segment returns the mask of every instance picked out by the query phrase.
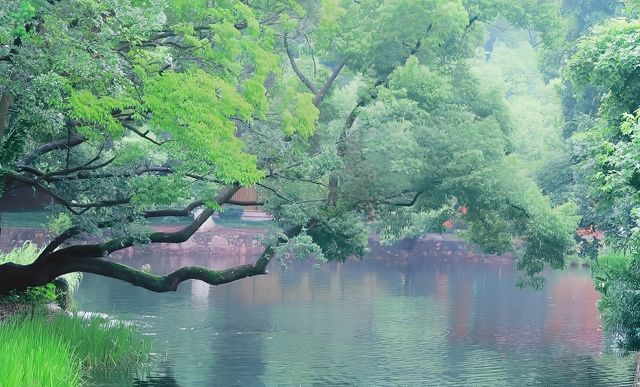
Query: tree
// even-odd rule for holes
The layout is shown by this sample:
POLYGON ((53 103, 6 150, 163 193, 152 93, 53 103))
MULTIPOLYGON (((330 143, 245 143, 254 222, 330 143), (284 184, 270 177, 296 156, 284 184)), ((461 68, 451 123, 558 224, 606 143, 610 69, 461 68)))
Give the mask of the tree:
MULTIPOLYGON (((61 231, 31 266, 3 265, 2 292, 46 283, 66 271, 89 271, 122 279, 159 291, 173 290, 185 278, 202 278, 214 283, 223 283, 265 270, 266 262, 222 273, 185 268, 163 279, 101 258, 114 251, 145 242, 178 242, 186 240, 222 203, 227 203, 241 185, 257 182, 264 174, 257 166, 255 157, 243 150, 243 141, 236 136, 236 121, 246 122, 286 110, 269 106, 264 85, 272 74, 280 73, 278 57, 275 53, 272 24, 298 8, 285 2, 264 2, 270 11, 264 15, 240 2, 231 1, 214 8, 192 7, 187 3, 116 1, 9 2, 3 5, 2 16, 12 22, 3 36, 3 96, 9 116, 3 123, 7 126, 3 140, 2 157, 6 177, 48 193, 57 203, 55 222, 61 231), (209 208, 181 231, 170 233, 150 233, 144 221, 159 216, 186 214, 192 209, 206 204, 209 208), (104 236, 103 243, 62 245, 83 234, 104 236), (165 206, 196 198, 183 209, 161 210, 165 206)), ((302 136, 313 129, 315 109, 306 110, 309 98, 303 94, 280 95, 299 108, 288 114, 297 124, 286 128, 290 135, 300 130, 302 136)))
POLYGON ((586 88, 596 88, 602 91, 603 97, 597 107, 597 111, 591 118, 589 126, 573 135, 576 145, 577 167, 587 179, 584 190, 589 203, 590 217, 595 220, 599 229, 605 231, 607 244, 618 252, 607 254, 599 259, 594 273, 598 290, 603 294, 600 305, 606 329, 617 336, 620 347, 629 350, 637 350, 640 346, 637 333, 640 326, 640 319, 637 314, 637 296, 640 286, 638 266, 639 258, 638 212, 639 172, 637 164, 640 148, 637 141, 639 124, 637 110, 640 105, 637 62, 640 45, 640 23, 634 15, 633 2, 630 2, 629 17, 612 19, 603 22, 580 40, 576 52, 571 58, 566 68, 566 78, 579 97, 586 88))
MULTIPOLYGON (((528 275, 522 283, 541 285, 541 278, 536 276, 546 262, 561 268, 565 250, 571 246, 571 232, 576 220, 569 216, 570 206, 553 209, 530 179, 514 167, 515 157, 506 155, 511 151, 512 123, 503 100, 498 92, 483 84, 470 72, 468 59, 475 56, 484 36, 481 15, 473 17, 461 3, 457 9, 451 2, 435 1, 427 3, 399 2, 359 5, 346 3, 328 14, 342 15, 309 34, 315 44, 310 47, 301 39, 303 49, 324 53, 338 63, 346 62, 348 71, 357 71, 358 79, 343 88, 352 92, 355 82, 357 99, 346 109, 333 108, 334 116, 322 115, 318 134, 336 131, 332 140, 348 138, 349 146, 338 150, 340 170, 334 176, 342 208, 358 208, 377 221, 369 225, 387 240, 428 231, 442 231, 442 222, 455 213, 454 208, 463 205, 469 209, 463 217, 470 230, 466 236, 489 251, 501 253, 511 246, 514 235, 526 235, 525 253, 518 264, 528 275), (355 33, 371 36, 372 41, 351 45, 355 33), (424 30, 414 27, 406 16, 428 22, 424 30), (360 21, 367 19, 373 22, 363 27, 360 21), (391 26, 389 34, 381 26, 391 26), (330 30, 331 39, 323 37, 330 30), (385 58, 377 61, 367 58, 385 58)), ((337 7, 332 1, 324 5, 337 7)))
POLYGON ((517 171, 509 154, 511 125, 502 99, 470 73, 467 62, 483 38, 482 18, 512 17, 498 13, 500 1, 492 14, 470 14, 477 9, 461 1, 300 2, 281 0, 203 2, 196 6, 190 1, 89 0, 11 1, 0 6, 0 60, 3 124, 0 158, 5 176, 50 195, 56 202, 52 228, 59 233, 31 265, 0 265, 0 293, 48 283, 61 274, 78 270, 120 279, 156 292, 173 291, 183 280, 196 279, 215 285, 265 273, 270 260, 309 256, 336 260, 365 255, 370 231, 379 231, 387 240, 430 229, 460 204, 470 208, 463 218, 469 225, 468 238, 493 252, 504 252, 516 236, 524 237, 525 252, 518 265, 526 274, 523 282, 541 285, 539 274, 546 262, 560 268, 575 225, 568 207, 553 208, 532 181, 517 171), (263 204, 282 228, 264 238, 265 250, 255 264, 218 271, 187 266, 163 277, 110 261, 111 252, 141 244, 183 242, 224 204, 250 205, 230 199, 242 185, 258 186, 263 204), (148 219, 187 214, 198 206, 206 210, 178 232, 152 232, 148 219), (81 243, 86 235, 98 238, 99 243, 81 243), (317 72, 307 75, 313 64, 317 72))

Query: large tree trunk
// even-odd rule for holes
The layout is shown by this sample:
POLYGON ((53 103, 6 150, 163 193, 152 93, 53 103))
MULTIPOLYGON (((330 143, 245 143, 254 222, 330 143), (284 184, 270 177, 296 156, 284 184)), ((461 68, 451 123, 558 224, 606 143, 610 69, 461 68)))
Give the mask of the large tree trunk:
POLYGON ((0 143, 4 136, 5 128, 6 128, 9 116, 9 110, 12 104, 14 99, 13 94, 9 92, 4 92, 0 98, 0 143))

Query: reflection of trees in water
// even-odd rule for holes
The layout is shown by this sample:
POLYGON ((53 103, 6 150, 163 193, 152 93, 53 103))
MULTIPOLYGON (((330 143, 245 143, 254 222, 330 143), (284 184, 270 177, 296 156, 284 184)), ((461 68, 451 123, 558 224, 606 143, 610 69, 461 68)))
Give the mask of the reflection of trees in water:
POLYGON ((231 386, 247 386, 262 385, 261 378, 265 371, 265 364, 269 359, 263 358, 263 347, 265 336, 271 325, 271 314, 269 308, 226 302, 224 302, 216 306, 218 313, 226 317, 219 319, 210 319, 207 323, 211 324, 211 329, 220 333, 211 338, 209 343, 213 357, 207 361, 206 366, 209 370, 208 375, 216 375, 210 381, 210 385, 231 386))
POLYGON ((143 387, 180 387, 180 385, 177 381, 173 375, 173 369, 169 365, 165 364, 163 366, 156 369, 156 373, 161 373, 163 376, 154 376, 142 379, 137 379, 133 381, 132 385, 138 387, 138 386, 143 387))
MULTIPOLYGON (((582 345, 583 335, 588 335, 598 315, 587 291, 593 292, 587 272, 559 273, 549 276, 549 282, 542 292, 515 289, 516 272, 510 263, 454 262, 400 248, 378 247, 374 255, 359 261, 325 264, 315 271, 308 262, 294 262, 286 272, 272 266, 270 275, 247 279, 220 287, 201 287, 199 283, 183 284, 177 295, 156 295, 111 281, 89 279, 94 292, 106 297, 106 305, 94 305, 99 310, 112 310, 114 305, 123 313, 155 313, 154 330, 163 336, 158 349, 161 353, 166 346, 175 371, 168 380, 195 382, 193 378, 209 378, 209 385, 249 385, 316 380, 355 382, 365 383, 380 372, 372 370, 390 363, 389 375, 414 376, 435 382, 446 380, 492 384, 492 380, 508 384, 514 381, 556 383, 574 378, 577 384, 595 380, 597 385, 606 385, 613 375, 632 375, 629 362, 616 362, 598 357, 592 344, 582 345), (586 298, 576 304, 590 311, 576 315, 571 310, 574 295, 586 298), (195 327, 194 331, 182 331, 179 327, 195 327)), ((199 255, 188 259, 214 261, 208 256, 199 255)), ((601 339, 600 332, 593 332, 594 340, 601 339)), ((154 257, 140 257, 146 261, 154 257)))

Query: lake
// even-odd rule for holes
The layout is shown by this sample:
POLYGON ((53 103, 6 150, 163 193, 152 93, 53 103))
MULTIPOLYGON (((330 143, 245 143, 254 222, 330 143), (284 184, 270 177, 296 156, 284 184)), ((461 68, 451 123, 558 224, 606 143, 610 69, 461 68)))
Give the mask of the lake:
MULTIPOLYGON (((113 314, 139 323, 144 333, 150 336, 159 359, 146 376, 130 379, 131 384, 149 386, 372 385, 584 385, 605 386, 632 385, 635 357, 620 357, 606 349, 611 347, 603 334, 596 304, 598 298, 587 268, 547 273, 548 282, 542 291, 514 287, 518 274, 509 259, 433 252, 433 240, 408 246, 389 248, 377 246, 367 259, 318 265, 305 262, 290 262, 286 271, 273 263, 270 274, 216 287, 193 281, 182 284, 176 293, 157 294, 113 280, 87 274, 75 298, 77 310, 113 314)), ((195 264, 219 268, 251 261, 258 250, 245 239, 213 255, 198 250, 192 253, 158 250, 120 256, 120 260, 137 268, 149 262, 156 273, 166 273, 182 265, 195 264)), ((96 385, 116 383, 108 378, 94 381, 96 385)))

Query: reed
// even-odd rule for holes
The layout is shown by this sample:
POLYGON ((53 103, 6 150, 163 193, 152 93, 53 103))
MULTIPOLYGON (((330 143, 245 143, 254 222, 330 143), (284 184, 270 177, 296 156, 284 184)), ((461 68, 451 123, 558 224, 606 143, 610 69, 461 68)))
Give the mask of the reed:
POLYGON ((2 348, 0 355, 0 386, 79 386, 91 373, 116 369, 120 372, 132 371, 148 361, 151 348, 149 342, 143 339, 133 327, 123 322, 101 317, 86 317, 62 314, 50 316, 44 313, 37 313, 30 315, 16 315, 0 323, 0 341, 2 348))
POLYGON ((82 363, 74 354, 71 343, 47 330, 45 320, 13 317, 0 323, 0 342, 2 346, 0 353, 0 386, 6 387, 21 386, 76 386, 81 384, 83 372, 82 363))
POLYGON ((149 341, 143 339, 134 326, 126 322, 98 316, 85 317, 75 314, 71 316, 63 315, 52 316, 47 328, 51 333, 69 342, 74 353, 82 362, 85 369, 115 369, 134 368, 147 361, 151 348, 149 341))

